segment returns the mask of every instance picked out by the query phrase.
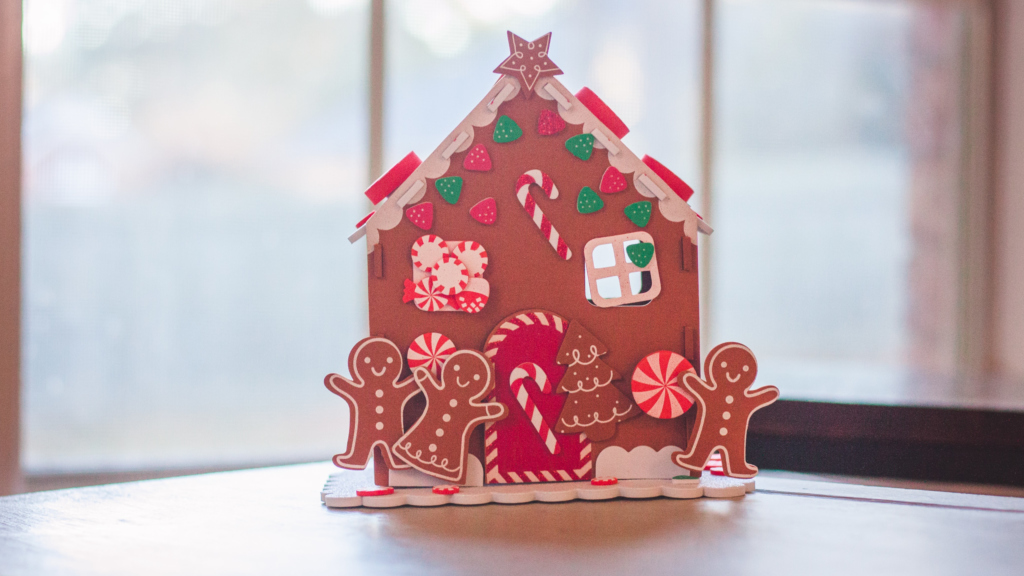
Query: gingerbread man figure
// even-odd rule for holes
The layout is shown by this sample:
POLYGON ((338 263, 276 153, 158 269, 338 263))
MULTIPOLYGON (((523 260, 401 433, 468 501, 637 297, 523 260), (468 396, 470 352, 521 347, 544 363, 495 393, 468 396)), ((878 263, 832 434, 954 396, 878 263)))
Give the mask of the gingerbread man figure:
POLYGON ((750 390, 757 373, 756 358, 745 345, 730 342, 714 347, 705 359, 704 372, 707 382, 692 373, 682 374, 682 385, 696 400, 697 413, 692 437, 685 452, 677 452, 672 455, 672 461, 679 466, 696 471, 702 470, 709 456, 717 450, 721 453, 724 472, 729 476, 741 478, 752 478, 759 470, 746 462, 746 441, 749 418, 756 411, 774 402, 779 397, 779 390, 772 386, 750 390))
POLYGON ((350 469, 364 469, 372 456, 374 447, 380 448, 389 469, 408 469, 409 465, 395 458, 390 448, 403 432, 403 408, 407 401, 420 392, 418 388, 410 385, 413 379, 398 380, 403 370, 403 358, 399 349, 393 342, 384 338, 372 337, 359 341, 349 354, 349 369, 352 380, 336 374, 329 374, 325 379, 325 384, 329 390, 343 398, 350 407, 350 422, 346 453, 334 456, 333 461, 338 467, 350 469))
POLYGON ((469 436, 473 429, 482 423, 500 420, 507 416, 508 410, 504 404, 496 402, 481 403, 480 400, 490 393, 494 386, 494 372, 491 362, 482 354, 473 350, 460 350, 447 359, 442 369, 440 383, 426 367, 418 367, 413 371, 416 383, 426 396, 426 408, 420 418, 391 448, 397 456, 409 462, 412 467, 431 476, 463 485, 466 480, 469 436))

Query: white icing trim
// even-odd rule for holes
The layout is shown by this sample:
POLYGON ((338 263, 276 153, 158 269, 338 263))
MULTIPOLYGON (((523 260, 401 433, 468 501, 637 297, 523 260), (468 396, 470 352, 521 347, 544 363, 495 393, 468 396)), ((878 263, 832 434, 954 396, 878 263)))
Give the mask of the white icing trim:
POLYGON ((426 194, 426 178, 441 178, 449 169, 451 155, 468 149, 473 143, 475 127, 488 126, 496 117, 496 111, 488 110, 488 104, 503 92, 507 92, 506 101, 517 96, 521 86, 516 79, 508 76, 503 76, 474 108, 423 162, 396 190, 412 187, 404 194, 391 194, 375 207, 376 211, 364 225, 364 230, 349 237, 350 242, 354 242, 365 235, 366 239, 367 253, 372 253, 374 247, 380 240, 379 231, 393 229, 401 222, 404 213, 403 206, 418 201, 426 194), (420 187, 411 183, 419 181, 420 187), (513 87, 509 93, 508 86, 513 87))
POLYGON ((591 133, 601 145, 607 149, 611 155, 617 155, 620 151, 618 147, 606 136, 602 130, 598 129, 594 129, 591 133))
POLYGON ((352 234, 348 238, 349 243, 355 243, 359 239, 366 235, 367 231, 367 227, 365 223, 364 225, 360 227, 352 234))
POLYGON ((461 132, 457 137, 441 154, 441 159, 448 160, 464 142, 470 138, 470 135, 466 132, 461 132))
POLYGON ((516 87, 510 83, 506 83, 504 87, 487 105, 487 109, 492 112, 496 112, 497 108, 507 99, 509 95, 516 87))
POLYGON ((639 182, 660 200, 665 200, 667 197, 667 193, 660 188, 645 174, 640 174, 638 177, 639 182))
POLYGON ((403 193, 397 202, 398 206, 404 208, 410 201, 425 185, 423 180, 418 180, 413 183, 409 190, 403 193))
MULTIPOLYGON (((543 85, 545 90, 551 97, 557 101, 560 106, 566 110, 572 109, 572 102, 566 97, 551 83, 547 83, 543 85)), ((542 85, 538 85, 538 93, 542 85)))
MULTIPOLYGON (((583 133, 594 133, 597 129, 614 146, 620 149, 617 153, 612 154, 612 148, 601 142, 609 151, 608 159, 610 164, 624 173, 632 173, 634 178, 634 186, 640 194, 649 198, 658 198, 659 211, 668 221, 684 223, 684 233, 696 242, 698 233, 710 234, 714 231, 709 225, 701 220, 689 205, 676 194, 664 192, 673 190, 666 183, 634 154, 621 140, 554 77, 543 77, 538 81, 535 91, 542 99, 559 101, 559 115, 569 123, 583 126, 583 133), (653 186, 644 183, 640 177, 646 178, 653 186), (565 106, 561 100, 567 100, 572 106, 565 106)), ((595 133, 595 139, 601 141, 595 133)))

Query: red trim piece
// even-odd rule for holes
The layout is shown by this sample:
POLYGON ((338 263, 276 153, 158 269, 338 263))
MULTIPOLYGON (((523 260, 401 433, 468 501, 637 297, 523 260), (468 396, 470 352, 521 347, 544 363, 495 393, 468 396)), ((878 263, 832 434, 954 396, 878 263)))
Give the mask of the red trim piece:
POLYGON ((410 153, 374 182, 364 193, 370 200, 375 205, 386 198, 406 180, 422 162, 414 152, 410 153))
POLYGON ((646 165, 667 184, 671 187, 673 191, 685 201, 688 201, 694 193, 693 189, 680 178, 657 160, 647 155, 642 158, 642 162, 646 165))
POLYGON ((383 487, 377 486, 373 488, 361 489, 356 491, 357 496, 363 497, 368 496, 382 496, 394 494, 394 487, 383 487))
POLYGON ((357 229, 361 227, 374 215, 376 211, 371 211, 371 212, 362 218, 355 226, 357 229))
POLYGON ((592 91, 588 87, 583 87, 575 96, 587 108, 620 139, 629 133, 629 129, 621 119, 592 91))

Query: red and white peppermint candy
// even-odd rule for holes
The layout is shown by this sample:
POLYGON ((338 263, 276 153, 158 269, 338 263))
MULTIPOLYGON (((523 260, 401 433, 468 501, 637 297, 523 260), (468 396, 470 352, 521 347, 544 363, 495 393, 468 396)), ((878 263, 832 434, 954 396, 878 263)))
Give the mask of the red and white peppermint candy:
POLYGON ((471 278, 476 277, 481 277, 488 266, 489 261, 487 253, 483 246, 476 242, 472 241, 463 241, 449 247, 450 253, 459 259, 466 266, 471 278))
POLYGON ((678 375, 684 371, 694 371, 692 365, 681 355, 668 351, 659 351, 645 357, 637 366, 633 374, 631 385, 633 397, 637 404, 645 413, 656 418, 667 419, 679 417, 692 406, 694 400, 678 383, 678 375))
POLYGON ((417 308, 429 312, 437 311, 449 304, 449 298, 445 295, 441 293, 441 287, 434 282, 433 277, 427 277, 414 284, 413 292, 413 301, 417 308))
POLYGON ((439 288, 441 293, 448 296, 451 296, 463 291, 467 287, 470 277, 467 267, 456 257, 449 254, 445 254, 430 268, 431 278, 439 288))
POLYGON ((424 271, 429 271, 443 256, 451 254, 445 242, 440 237, 430 234, 422 236, 415 241, 411 250, 412 259, 414 266, 424 271))
POLYGON ((451 495, 459 493, 460 489, 458 485, 441 485, 432 487, 432 491, 434 494, 447 495, 451 495))
POLYGON ((465 312, 470 313, 478 313, 484 308, 489 298, 489 282, 481 278, 471 278, 465 289, 454 297, 456 306, 465 312))
POLYGON ((410 369, 422 366, 432 372, 435 376, 439 376, 443 364, 457 349, 449 338, 437 332, 428 332, 415 338, 407 351, 407 361, 410 369))
POLYGON ((614 485, 618 483, 618 479, 615 477, 596 477, 591 480, 591 484, 597 486, 605 486, 614 485))

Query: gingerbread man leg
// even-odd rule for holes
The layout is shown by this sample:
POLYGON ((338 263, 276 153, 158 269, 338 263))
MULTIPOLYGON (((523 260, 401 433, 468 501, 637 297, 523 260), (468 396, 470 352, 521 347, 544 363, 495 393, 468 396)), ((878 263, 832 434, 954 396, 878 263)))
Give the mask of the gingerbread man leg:
POLYGON ((693 441, 690 445, 691 449, 686 452, 677 452, 672 455, 673 462, 678 466, 699 472, 702 471, 708 459, 717 447, 715 447, 707 443, 701 443, 699 437, 695 437, 693 441))
POLYGON ((342 468, 362 470, 366 468, 373 455, 373 448, 379 446, 389 469, 406 469, 411 467, 402 461, 395 458, 392 453, 390 447, 385 440, 369 438, 362 442, 357 438, 356 445, 347 453, 334 456, 333 461, 335 465, 342 468))
POLYGON ((732 448, 732 449, 722 449, 722 462, 723 470, 727 476, 744 478, 745 477, 752 477, 758 473, 758 468, 746 462, 746 446, 744 444, 732 448))

